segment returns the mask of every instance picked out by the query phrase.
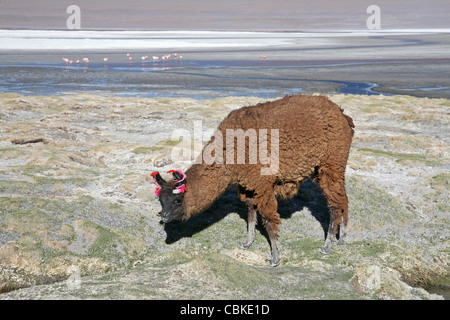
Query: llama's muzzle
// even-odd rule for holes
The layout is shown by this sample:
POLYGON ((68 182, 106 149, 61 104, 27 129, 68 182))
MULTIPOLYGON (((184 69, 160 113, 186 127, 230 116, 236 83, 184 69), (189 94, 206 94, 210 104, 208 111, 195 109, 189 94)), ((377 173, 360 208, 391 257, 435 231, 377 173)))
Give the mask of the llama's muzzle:
POLYGON ((160 222, 158 223, 163 224, 168 223, 172 221, 173 219, 171 218, 169 213, 161 212, 157 214, 160 218, 160 222))

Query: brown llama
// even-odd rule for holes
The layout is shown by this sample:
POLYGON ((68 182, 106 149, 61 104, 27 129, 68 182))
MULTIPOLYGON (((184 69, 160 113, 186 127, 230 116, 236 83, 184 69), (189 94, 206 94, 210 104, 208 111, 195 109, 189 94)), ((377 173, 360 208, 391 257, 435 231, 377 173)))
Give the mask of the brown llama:
POLYGON ((330 212, 330 222, 324 246, 318 250, 325 254, 329 252, 339 229, 339 244, 344 244, 348 219, 348 201, 345 188, 345 171, 354 130, 354 125, 351 118, 343 114, 343 110, 324 96, 313 96, 298 95, 287 96, 282 99, 241 108, 233 111, 222 121, 212 138, 204 147, 202 152, 203 160, 197 161, 185 173, 171 169, 174 179, 166 182, 158 172, 152 173, 153 181, 159 185, 156 192, 162 206, 161 221, 165 223, 176 220, 185 220, 206 209, 232 184, 237 184, 239 197, 248 207, 248 237, 240 246, 248 249, 253 242, 258 211, 261 216, 270 241, 272 258, 268 261, 271 266, 279 265, 280 259, 277 238, 281 221, 277 209, 277 198, 290 198, 296 195, 301 184, 310 177, 314 178, 320 186, 327 201, 330 212), (262 156, 265 150, 270 150, 271 167, 268 168, 269 161, 262 156), (258 145, 250 133, 258 131, 260 140, 258 145), (252 150, 260 155, 259 161, 255 161, 252 150), (212 155, 215 161, 206 161, 206 154, 212 155), (241 151, 246 151, 243 159, 241 151), (241 136, 235 133, 240 131, 241 136))

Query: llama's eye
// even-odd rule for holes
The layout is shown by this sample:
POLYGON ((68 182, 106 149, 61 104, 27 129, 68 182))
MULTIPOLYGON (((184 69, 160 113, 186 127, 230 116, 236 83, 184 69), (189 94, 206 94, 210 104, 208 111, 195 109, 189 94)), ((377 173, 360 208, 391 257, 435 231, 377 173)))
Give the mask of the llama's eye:
POLYGON ((181 199, 176 199, 175 198, 174 203, 178 205, 181 204, 181 199))

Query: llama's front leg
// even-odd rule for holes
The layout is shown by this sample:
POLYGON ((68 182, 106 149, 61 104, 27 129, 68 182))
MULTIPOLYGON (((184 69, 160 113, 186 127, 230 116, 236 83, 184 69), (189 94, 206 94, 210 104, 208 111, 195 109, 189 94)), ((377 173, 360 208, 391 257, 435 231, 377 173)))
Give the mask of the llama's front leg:
POLYGON ((254 204, 249 204, 248 219, 248 229, 247 238, 245 242, 241 242, 237 245, 243 249, 247 249, 251 246, 254 241, 255 235, 255 228, 257 220, 257 215, 256 210, 253 205, 254 204))
POLYGON ((265 227, 269 238, 271 249, 271 259, 267 262, 273 267, 277 266, 280 262, 280 252, 278 247, 277 240, 279 229, 279 225, 281 224, 281 220, 279 215, 277 212, 277 208, 278 204, 274 194, 272 196, 264 199, 262 198, 256 202, 258 211, 261 215, 263 223, 265 227))
POLYGON ((329 254, 331 250, 331 247, 333 243, 332 238, 333 240, 334 234, 333 236, 334 222, 334 218, 332 217, 331 216, 327 234, 324 245, 322 248, 319 248, 319 252, 320 252, 323 254, 329 254))
POLYGON ((337 230, 338 225, 339 227, 339 240, 337 244, 341 245, 345 244, 346 230, 345 231, 344 221, 341 215, 336 213, 337 210, 332 210, 331 213, 330 221, 327 234, 323 248, 319 248, 319 251, 324 254, 329 254, 331 250, 331 246, 336 243, 335 241, 337 230))

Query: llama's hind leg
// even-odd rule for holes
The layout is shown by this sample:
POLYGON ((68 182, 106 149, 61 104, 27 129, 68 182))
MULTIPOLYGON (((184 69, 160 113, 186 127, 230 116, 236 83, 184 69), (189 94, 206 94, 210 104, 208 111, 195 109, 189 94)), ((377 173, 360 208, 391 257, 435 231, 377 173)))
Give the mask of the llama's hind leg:
POLYGON ((248 206, 249 210, 248 211, 248 229, 247 238, 245 242, 239 242, 238 246, 243 249, 248 249, 252 244, 254 240, 255 236, 255 228, 257 221, 257 214, 256 210, 251 202, 248 206))
POLYGON ((345 189, 345 182, 344 173, 339 174, 337 172, 321 170, 319 173, 319 184, 327 200, 330 211, 330 221, 328 230, 324 245, 319 251, 324 254, 328 254, 330 251, 339 226, 340 235, 338 244, 344 244, 345 242, 348 213, 348 200, 345 189))
POLYGON ((347 231, 348 214, 348 210, 345 210, 343 216, 342 221, 339 225, 339 239, 337 243, 339 245, 344 245, 346 241, 347 231))
POLYGON ((275 267, 279 265, 280 261, 280 252, 278 247, 277 238, 277 234, 279 229, 278 224, 279 226, 279 223, 272 221, 265 221, 264 223, 269 237, 271 249, 271 257, 272 258, 267 261, 268 262, 270 266, 275 267))

